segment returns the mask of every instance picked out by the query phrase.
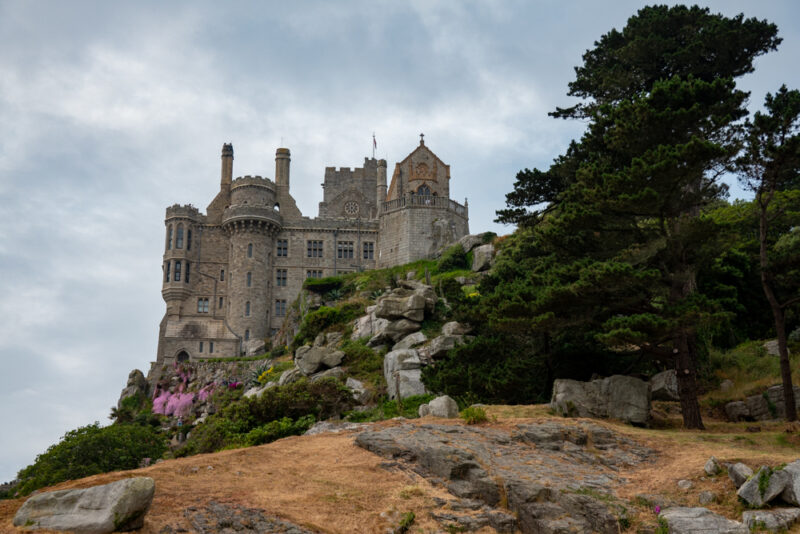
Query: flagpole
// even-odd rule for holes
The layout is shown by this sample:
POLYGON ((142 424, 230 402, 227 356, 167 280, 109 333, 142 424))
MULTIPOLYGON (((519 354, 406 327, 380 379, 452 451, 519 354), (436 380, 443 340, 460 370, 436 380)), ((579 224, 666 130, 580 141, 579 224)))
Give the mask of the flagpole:
POLYGON ((373 132, 373 143, 372 154, 372 158, 375 159, 375 152, 377 145, 375 136, 375 132, 373 132))

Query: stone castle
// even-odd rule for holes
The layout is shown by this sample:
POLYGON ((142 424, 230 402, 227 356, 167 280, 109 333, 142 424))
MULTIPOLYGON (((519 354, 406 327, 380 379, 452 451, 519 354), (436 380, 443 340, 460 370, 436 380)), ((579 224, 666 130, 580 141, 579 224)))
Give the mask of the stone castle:
POLYGON ((173 205, 167 209, 162 295, 166 303, 166 313, 160 324, 157 364, 193 359, 237 356, 277 332, 305 279, 403 264, 430 256, 442 247, 468 234, 468 207, 450 199, 450 169, 425 144, 422 134, 419 146, 395 167, 387 190, 387 161, 366 157, 362 168, 326 168, 318 217, 311 218, 303 216, 290 192, 290 150, 278 147, 274 181, 260 176, 245 176, 233 179, 233 145, 223 144, 220 189, 204 214, 191 205, 173 205))

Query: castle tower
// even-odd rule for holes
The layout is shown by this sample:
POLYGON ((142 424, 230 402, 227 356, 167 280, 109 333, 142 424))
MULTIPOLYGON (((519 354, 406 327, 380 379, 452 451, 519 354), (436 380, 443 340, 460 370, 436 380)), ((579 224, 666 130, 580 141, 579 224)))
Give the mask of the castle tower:
POLYGON ((228 301, 226 316, 229 327, 243 342, 265 338, 268 333, 269 316, 271 299, 274 240, 282 225, 280 214, 274 209, 276 197, 275 186, 270 180, 256 176, 245 176, 233 180, 231 186, 231 205, 223 212, 222 225, 229 237, 229 258, 228 301))
POLYGON ((290 184, 290 150, 287 148, 278 148, 276 151, 275 164, 276 162, 275 179, 275 184, 279 187, 286 187, 288 191, 290 184))
POLYGON ((223 144, 221 156, 221 188, 228 188, 229 190, 232 180, 232 172, 234 155, 232 144, 228 143, 223 144))
POLYGON ((196 226, 200 217, 198 210, 191 205, 181 206, 177 204, 167 208, 165 222, 166 229, 165 244, 165 250, 163 261, 162 296, 167 304, 167 316, 175 318, 181 314, 181 302, 191 294, 192 268, 196 266, 197 247, 192 245, 197 236, 196 226))

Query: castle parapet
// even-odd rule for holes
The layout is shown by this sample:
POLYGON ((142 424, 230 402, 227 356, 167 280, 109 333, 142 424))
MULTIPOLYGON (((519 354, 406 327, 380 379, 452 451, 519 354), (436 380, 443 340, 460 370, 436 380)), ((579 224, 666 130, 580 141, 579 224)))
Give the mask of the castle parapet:
POLYGON ((261 206, 238 205, 229 207, 224 210, 222 218, 222 223, 223 227, 229 230, 262 230, 270 232, 278 232, 282 227, 282 220, 279 212, 271 207, 261 206))
POLYGON ((275 186, 273 182, 267 178, 257 176, 245 175, 247 176, 238 177, 232 181, 231 189, 242 187, 251 186, 267 188, 273 191, 275 190, 275 186))
POLYGON ((390 201, 386 201, 381 204, 381 214, 389 213, 409 207, 428 209, 444 209, 466 219, 468 218, 468 207, 448 198, 431 195, 414 195, 408 194, 401 197, 390 201))
POLYGON ((193 220, 199 220, 201 217, 199 210, 190 204, 184 205, 175 204, 166 209, 166 219, 177 218, 185 218, 193 220))

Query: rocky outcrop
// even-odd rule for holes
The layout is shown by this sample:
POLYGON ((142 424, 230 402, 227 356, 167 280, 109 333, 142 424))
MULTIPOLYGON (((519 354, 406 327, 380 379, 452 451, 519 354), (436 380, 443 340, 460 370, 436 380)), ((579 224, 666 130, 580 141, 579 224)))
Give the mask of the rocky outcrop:
MULTIPOLYGON (((783 389, 781 385, 770 386, 763 394, 749 396, 743 401, 733 401, 725 405, 725 412, 728 420, 733 422, 746 421, 759 421, 781 419, 785 418, 785 404, 783 396, 783 389)), ((795 404, 800 411, 800 386, 794 386, 795 404)))
POLYGON ((741 523, 726 518, 716 514, 705 508, 674 507, 662 511, 658 517, 667 523, 670 533, 677 534, 749 534, 749 529, 741 523))
POLYGON ((424 333, 420 332, 415 332, 403 338, 394 345, 393 350, 406 349, 411 348, 426 342, 427 338, 424 333))
POLYGON ((243 347, 246 355, 251 356, 260 354, 264 354, 266 351, 266 347, 265 343, 263 339, 252 339, 248 341, 243 343, 243 347))
POLYGON ((456 418, 459 414, 458 405, 452 398, 446 395, 443 395, 435 398, 428 403, 420 405, 418 412, 420 417, 429 416, 443 418, 456 418))
POLYGON ((670 369, 654 375, 650 380, 651 392, 652 400, 669 401, 680 401, 678 390, 677 379, 677 373, 675 369, 670 369))
POLYGON ((783 470, 789 478, 781 495, 781 499, 785 502, 796 506, 800 506, 800 460, 797 460, 786 465, 783 470))
POLYGON ((320 370, 329 369, 340 365, 343 360, 345 355, 342 351, 333 349, 329 346, 318 347, 304 346, 298 348, 295 353, 295 364, 305 376, 310 376, 320 370))
POLYGON ((617 533, 619 528, 617 517, 622 511, 611 491, 621 482, 617 473, 620 468, 639 464, 653 453, 628 439, 598 425, 590 423, 571 424, 547 422, 539 424, 521 424, 512 429, 486 428, 429 424, 404 424, 379 430, 368 430, 355 437, 357 445, 394 461, 411 464, 411 469, 445 485, 451 493, 463 499, 475 499, 490 507, 497 507, 502 498, 507 499, 508 507, 518 518, 518 527, 524 532, 584 532, 617 533))
POLYGON ((143 477, 136 477, 86 489, 62 490, 37 494, 26 501, 18 511, 14 518, 14 525, 26 529, 43 529, 76 531, 86 534, 98 534, 142 528, 145 515, 152 501, 155 489, 154 479, 143 477))
POLYGON ((464 344, 465 340, 465 336, 461 335, 444 335, 444 334, 432 339, 429 344, 419 349, 422 356, 426 362, 430 362, 436 359, 443 358, 449 351, 458 346, 464 344))
POLYGON ((427 391, 421 380, 421 370, 422 364, 418 352, 414 349, 401 349, 387 353, 384 359, 383 369, 389 397, 393 399, 425 394, 427 391))
POLYGON ((139 395, 143 398, 149 397, 150 388, 148 383, 141 370, 135 369, 129 373, 129 374, 126 386, 122 391, 116 407, 121 409, 122 401, 127 398, 139 395))
POLYGON ((728 467, 728 474, 734 485, 737 489, 741 487, 753 473, 752 469, 743 463, 736 463, 728 467))
MULTIPOLYGON (((250 508, 235 504, 226 504, 210 501, 205 506, 199 507, 192 506, 183 510, 183 516, 196 534, 213 534, 233 532, 244 534, 311 534, 315 532, 276 517, 271 516, 263 510, 250 508)), ((159 534, 174 534, 186 532, 185 528, 180 525, 168 525, 161 530, 159 534)))
POLYGON ((739 488, 736 495, 751 508, 759 508, 781 495, 790 479, 789 474, 783 470, 773 470, 769 467, 763 466, 739 488))
POLYGON ((444 324, 441 331, 442 335, 451 336, 459 336, 469 334, 473 329, 468 325, 460 323, 455 321, 451 321, 444 324))
POLYGON ((743 522, 749 532, 760 532, 765 530, 771 532, 785 532, 795 524, 800 518, 800 508, 787 508, 783 509, 761 510, 743 511, 743 522))
POLYGON ((379 299, 376 304, 374 313, 376 317, 391 320, 406 318, 412 321, 420 322, 423 320, 425 311, 425 298, 421 295, 413 293, 411 295, 405 296, 391 296, 379 299))
POLYGON ((494 248, 492 244, 487 244, 476 247, 473 251, 472 271, 477 272, 486 271, 491 267, 494 254, 494 248))
POLYGON ((650 393, 649 384, 636 378, 620 375, 615 375, 607 378, 584 382, 574 380, 558 379, 554 383, 550 406, 552 410, 565 416, 578 417, 611 418, 635 425, 648 425, 650 409, 650 393))

